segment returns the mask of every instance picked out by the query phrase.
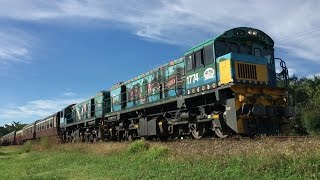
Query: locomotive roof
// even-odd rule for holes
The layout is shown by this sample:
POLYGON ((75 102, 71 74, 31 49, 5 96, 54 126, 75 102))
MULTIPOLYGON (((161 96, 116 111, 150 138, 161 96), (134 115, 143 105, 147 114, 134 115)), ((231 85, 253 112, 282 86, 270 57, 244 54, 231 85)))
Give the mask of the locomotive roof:
POLYGON ((183 55, 187 55, 199 50, 206 46, 211 44, 215 42, 217 40, 222 38, 226 38, 235 36, 244 37, 248 37, 257 38, 254 40, 262 40, 261 39, 254 36, 248 36, 247 33, 249 30, 256 31, 264 38, 262 41, 273 47, 274 46, 274 42, 267 34, 262 31, 261 30, 249 27, 238 27, 226 31, 223 33, 215 37, 194 46, 186 51, 183 55), (238 34, 239 31, 241 31, 245 34, 238 34))
POLYGON ((173 65, 181 63, 183 60, 183 58, 177 58, 179 59, 172 60, 169 62, 165 64, 150 71, 140 75, 127 81, 118 83, 112 86, 111 89, 112 90, 113 90, 120 87, 121 85, 130 83, 142 78, 143 78, 153 73, 158 70, 169 66, 173 66, 173 65))
POLYGON ((84 100, 75 104, 69 105, 72 106, 77 106, 88 103, 89 102, 91 102, 91 99, 95 98, 99 96, 104 96, 102 95, 107 94, 111 92, 107 90, 103 90, 98 92, 97 92, 95 96, 91 96, 91 97, 84 100))

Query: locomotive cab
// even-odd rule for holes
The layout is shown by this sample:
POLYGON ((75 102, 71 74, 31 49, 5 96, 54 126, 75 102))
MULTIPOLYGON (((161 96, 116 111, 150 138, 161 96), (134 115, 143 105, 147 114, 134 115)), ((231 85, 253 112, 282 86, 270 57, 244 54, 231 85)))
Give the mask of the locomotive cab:
POLYGON ((250 28, 235 28, 237 29, 230 30, 226 32, 222 35, 217 38, 214 43, 217 67, 219 74, 218 84, 221 85, 230 83, 234 82, 236 83, 257 84, 261 84, 271 86, 276 86, 276 76, 274 60, 274 50, 273 48, 274 44, 273 40, 262 31, 250 28))
POLYGON ((284 128, 288 118, 293 115, 293 109, 287 106, 287 91, 276 86, 276 75, 274 59, 274 51, 273 47, 274 43, 272 39, 260 30, 249 28, 238 28, 227 31, 215 40, 215 50, 218 75, 217 81, 219 88, 228 85, 234 94, 228 97, 225 103, 226 109, 224 116, 226 123, 231 129, 237 133, 252 134, 273 134, 284 133, 284 128))

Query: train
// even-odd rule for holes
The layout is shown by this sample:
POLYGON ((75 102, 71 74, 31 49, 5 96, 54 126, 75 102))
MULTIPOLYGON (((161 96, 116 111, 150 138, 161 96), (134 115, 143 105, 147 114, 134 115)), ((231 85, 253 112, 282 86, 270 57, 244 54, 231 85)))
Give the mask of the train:
POLYGON ((48 137, 59 138, 58 132, 60 128, 59 127, 59 120, 57 116, 57 113, 54 114, 40 120, 38 120, 32 123, 27 125, 20 130, 16 131, 14 131, 2 137, 0 141, 0 144, 4 145, 21 144, 22 144, 27 141, 31 140, 40 139, 44 137, 48 137))
MULTIPOLYGON (((226 31, 220 35, 187 49, 182 56, 146 73, 124 82, 117 83, 108 90, 100 91, 94 96, 82 102, 70 105, 45 118, 36 121, 20 130, 4 136, 0 141, 4 144, 18 144, 30 140, 48 136, 57 136, 64 142, 88 142, 118 140, 132 140, 136 138, 151 138, 166 139, 190 136, 198 140, 207 134, 213 134, 221 138, 226 138, 233 134, 245 136, 262 135, 278 135, 284 133, 289 123, 289 118, 294 116, 294 108, 288 105, 288 93, 287 88, 278 85, 275 62, 278 58, 274 58, 274 42, 269 35, 258 29, 247 27, 237 27, 226 31)), ((284 62, 280 58, 282 70, 280 74, 287 81, 288 71, 284 62)))

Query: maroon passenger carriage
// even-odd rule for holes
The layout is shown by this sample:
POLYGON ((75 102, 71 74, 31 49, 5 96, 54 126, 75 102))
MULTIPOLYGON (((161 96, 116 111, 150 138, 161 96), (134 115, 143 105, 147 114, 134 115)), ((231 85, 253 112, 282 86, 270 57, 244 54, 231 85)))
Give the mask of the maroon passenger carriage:
POLYGON ((26 126, 22 129, 22 142, 23 142, 34 139, 35 137, 35 123, 37 122, 34 122, 26 126))
POLYGON ((60 113, 56 113, 43 119, 39 120, 35 122, 35 138, 38 139, 42 138, 43 137, 56 137, 58 136, 60 120, 60 113))
POLYGON ((17 131, 16 132, 15 144, 22 144, 24 140, 23 132, 22 128, 21 130, 17 131))
POLYGON ((57 137, 58 135, 60 120, 60 114, 59 112, 40 120, 38 120, 24 127, 21 131, 17 131, 16 134, 16 144, 21 144, 29 140, 39 139, 43 137, 57 137))
POLYGON ((10 133, 6 135, 4 135, 1 139, 1 145, 11 145, 15 144, 16 140, 16 131, 14 131, 10 133))

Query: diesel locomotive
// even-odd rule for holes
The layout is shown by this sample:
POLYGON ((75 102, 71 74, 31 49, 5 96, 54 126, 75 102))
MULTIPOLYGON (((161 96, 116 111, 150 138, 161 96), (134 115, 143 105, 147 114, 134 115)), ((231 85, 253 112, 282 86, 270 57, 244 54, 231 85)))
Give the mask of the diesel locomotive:
MULTIPOLYGON (((226 31, 222 34, 197 45, 187 50, 183 56, 151 71, 124 82, 116 84, 109 90, 99 92, 93 97, 83 102, 70 105, 48 117, 37 121, 23 129, 19 138, 10 138, 14 140, 24 141, 28 139, 34 139, 45 136, 59 136, 64 142, 108 140, 131 140, 135 138, 157 138, 164 139, 190 135, 198 140, 206 134, 214 133, 222 139, 234 134, 249 136, 260 134, 269 135, 276 135, 284 133, 290 117, 294 115, 294 109, 288 106, 288 98, 287 89, 277 86, 277 75, 275 65, 274 48, 274 42, 267 34, 260 30, 248 27, 238 27, 226 31)), ((287 68, 283 66, 282 76, 287 77, 287 68)))

